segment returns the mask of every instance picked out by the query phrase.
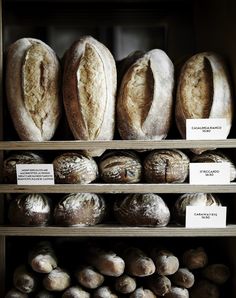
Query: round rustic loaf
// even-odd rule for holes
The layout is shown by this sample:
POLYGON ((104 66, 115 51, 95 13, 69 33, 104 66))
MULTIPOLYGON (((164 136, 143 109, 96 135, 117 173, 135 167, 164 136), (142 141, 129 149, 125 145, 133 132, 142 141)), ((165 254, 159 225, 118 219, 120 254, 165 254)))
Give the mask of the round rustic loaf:
POLYGON ((93 297, 96 298, 118 298, 118 296, 112 291, 110 287, 106 286, 103 286, 99 288, 94 291, 93 297))
POLYGON ((88 193, 72 193, 64 197, 57 205, 54 210, 54 220, 56 224, 66 226, 89 225, 94 225, 100 223, 105 216, 106 208, 104 199, 100 195, 88 193))
POLYGON ((153 249, 152 254, 152 258, 154 262, 156 267, 156 271, 159 275, 163 276, 170 275, 174 274, 179 268, 179 261, 177 257, 171 252, 166 250, 161 250, 153 249))
POLYGON ((116 278, 115 283, 115 288, 117 292, 124 294, 128 294, 133 292, 136 288, 136 280, 132 277, 125 274, 124 274, 121 276, 116 278))
POLYGON ((211 194, 201 193, 188 193, 181 195, 176 201, 173 210, 173 215, 177 223, 184 225, 185 223, 186 206, 220 206, 221 204, 220 200, 216 197, 211 194))
POLYGON ((91 266, 81 266, 80 268, 76 270, 75 275, 75 277, 79 284, 86 288, 90 289, 94 289, 99 287, 104 281, 104 276, 98 272, 97 273, 96 269, 91 266))
POLYGON ((219 287, 213 283, 207 280, 203 279, 201 279, 196 282, 193 287, 190 291, 190 297, 193 298, 217 298, 221 297, 219 287))
POLYGON ((43 290, 38 293, 37 294, 35 297, 36 298, 54 298, 56 297, 55 294, 46 290, 43 290))
MULTIPOLYGON (((189 294, 188 290, 184 288, 178 287, 172 286, 174 287, 171 287, 169 292, 165 295, 165 297, 170 298, 189 298, 189 294)), ((200 295, 199 298, 201 297, 200 295)))
POLYGON ((172 276, 171 275, 171 280, 176 286, 180 287, 187 288, 187 289, 192 287, 194 283, 195 279, 195 278, 192 272, 191 272, 186 268, 179 268, 177 272, 172 276))
POLYGON ((183 263, 187 268, 191 270, 203 268, 207 265, 208 261, 208 256, 204 249, 205 248, 199 247, 195 249, 190 249, 184 252, 183 257, 183 263))
POLYGON ((35 291, 37 286, 37 281, 36 277, 33 272, 31 272, 27 269, 25 265, 20 265, 22 266, 18 266, 14 271, 13 277, 13 281, 14 287, 23 293, 27 293, 27 294, 31 293, 35 291))
POLYGON ((116 151, 114 152, 110 152, 104 155, 101 159, 99 165, 100 175, 102 179, 106 182, 111 183, 135 183, 139 182, 141 178, 142 168, 141 162, 139 158, 135 153, 127 151, 116 151))
POLYGON ((71 282, 71 279, 69 274, 64 270, 58 267, 57 267, 48 274, 44 275, 43 282, 43 286, 49 291, 53 291, 58 292, 63 291, 70 286, 71 282))
POLYGON ((96 163, 93 158, 79 153, 68 152, 70 153, 65 153, 59 156, 54 159, 53 163, 55 178, 56 183, 81 184, 86 184, 91 182, 95 180, 98 176, 98 168, 96 163))
POLYGON ((144 289, 143 287, 141 287, 137 288, 133 293, 130 293, 132 294, 128 297, 133 298, 157 298, 157 297, 152 291, 148 289, 144 289))
POLYGON ((30 297, 26 294, 19 291, 15 289, 10 289, 12 290, 9 290, 5 296, 5 298, 27 298, 30 297))
POLYGON ((179 150, 155 150, 150 153, 144 160, 144 175, 147 182, 156 183, 180 183, 185 181, 188 175, 189 163, 189 159, 184 153, 179 150))
POLYGON ((10 223, 14 225, 27 226, 42 226, 46 225, 50 222, 51 218, 51 204, 50 200, 46 195, 42 194, 23 194, 12 200, 10 204, 8 212, 8 216, 10 223))
POLYGON ((51 139, 54 134, 59 122, 61 114, 60 82, 61 78, 60 63, 54 51, 50 47, 40 40, 31 38, 22 38, 11 44, 7 52, 6 63, 6 91, 8 106, 15 128, 21 140, 28 141, 46 141, 51 139))
POLYGON ((160 295, 160 297, 164 296, 168 293, 169 293, 171 286, 171 282, 169 278, 163 275, 159 275, 156 273, 154 274, 147 279, 149 280, 147 280, 149 288, 159 297, 160 295))
POLYGON ((150 193, 146 194, 128 194, 125 198, 120 200, 116 200, 114 206, 114 211, 115 215, 119 222, 126 225, 143 226, 165 226, 169 223, 170 217, 170 212, 167 206, 161 197, 155 194, 150 193))
POLYGON ((230 271, 229 267, 223 264, 213 264, 209 265, 205 268, 202 271, 202 275, 209 280, 215 284, 220 285, 224 284, 229 278, 230 276, 230 271))
POLYGON ((78 286, 74 286, 69 288, 63 293, 62 298, 90 298, 90 293, 87 292, 80 287, 78 286))
POLYGON ((21 153, 16 153, 11 155, 6 159, 4 160, 3 167, 3 172, 4 182, 9 183, 15 183, 17 182, 16 171, 16 165, 19 164, 40 164, 45 163, 44 159, 39 155, 32 152, 23 152, 21 153))

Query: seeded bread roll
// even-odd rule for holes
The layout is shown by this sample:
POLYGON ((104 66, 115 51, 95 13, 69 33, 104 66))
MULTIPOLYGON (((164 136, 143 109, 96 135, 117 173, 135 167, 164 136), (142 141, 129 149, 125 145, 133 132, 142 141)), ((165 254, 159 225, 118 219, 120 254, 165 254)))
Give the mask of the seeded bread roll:
POLYGON ((190 291, 190 297, 193 298, 219 298, 220 296, 220 291, 218 286, 207 280, 206 280, 203 279, 196 282, 193 287, 190 291))
POLYGON ((225 283, 229 278, 230 276, 230 272, 229 267, 223 264, 212 264, 203 269, 202 273, 203 277, 207 278, 207 279, 216 284, 221 285, 225 283))
POLYGON ((101 286, 104 281, 104 276, 98 272, 91 266, 81 266, 77 271, 76 269, 75 277, 79 284, 85 287, 85 288, 94 289, 99 288, 97 287, 101 286))
POLYGON ((124 294, 128 294, 133 292, 136 288, 136 282, 134 278, 129 276, 126 274, 125 274, 121 276, 116 278, 115 283, 115 288, 117 292, 124 294))
POLYGON ((208 257, 206 252, 205 251, 202 247, 199 247, 195 249, 190 249, 184 252, 183 257, 183 263, 187 268, 191 270, 203 268, 207 265, 208 261, 208 257))
POLYGON ((50 200, 46 195, 42 194, 23 194, 12 200, 9 207, 8 213, 8 217, 11 224, 21 226, 45 226, 50 222, 51 218, 51 204, 50 200))
POLYGON ((117 103, 117 122, 120 135, 122 139, 126 139, 161 140, 167 136, 170 126, 173 100, 172 95, 174 83, 174 67, 168 56, 161 50, 155 49, 146 53, 140 58, 128 69, 123 78, 119 91, 117 103))
POLYGON ((173 210, 173 215, 177 223, 180 224, 184 225, 185 223, 186 206, 221 206, 221 203, 219 199, 211 194, 201 193, 188 193, 181 195, 176 201, 173 210))
MULTIPOLYGON (((165 296, 165 297, 170 298, 188 298, 193 296, 189 296, 189 293, 187 289, 178 287, 171 287, 170 291, 165 296)), ((197 297, 199 298, 202 296, 197 297)))
POLYGON ((21 152, 23 153, 18 153, 10 155, 7 159, 4 160, 3 167, 3 172, 4 182, 9 183, 15 183, 17 182, 16 171, 16 165, 19 164, 40 164, 45 163, 44 159, 40 156, 32 152, 21 152))
POLYGON ((156 183, 181 183, 185 181, 188 175, 189 165, 189 159, 184 153, 179 150, 155 150, 150 153, 144 160, 144 172, 145 178, 147 182, 156 183))
POLYGON ((30 297, 26 294, 19 291, 15 289, 10 289, 12 290, 9 290, 5 296, 5 298, 27 298, 30 297))
MULTIPOLYGON (((182 68, 177 87, 177 97, 175 113, 177 126, 183 138, 186 138, 186 119, 209 118, 225 118, 227 123, 226 128, 226 133, 225 137, 226 139, 232 126, 233 108, 233 104, 231 88, 231 84, 225 63, 221 57, 215 53, 209 52, 202 52, 204 53, 199 53, 193 56, 186 62, 182 68)), ((195 153, 199 154, 208 149, 195 149, 195 153)))
POLYGON ((57 268, 53 270, 43 278, 43 286, 47 289, 45 290, 58 292, 63 291, 70 286, 71 280, 71 279, 68 273, 64 270, 58 267, 57 268))
POLYGON ((140 287, 134 291, 129 297, 132 298, 157 298, 157 297, 152 291, 148 289, 144 289, 143 287, 140 287))
POLYGON ((55 298, 56 297, 54 293, 44 290, 40 291, 38 294, 37 292, 36 298, 55 298))
POLYGON ((127 151, 114 151, 116 152, 111 152, 104 155, 101 159, 99 165, 100 174, 103 181, 110 183, 136 183, 140 181, 141 177, 142 167, 141 162, 139 158, 135 153, 127 151))
POLYGON ((76 153, 68 152, 70 153, 65 153, 59 156, 54 159, 53 163, 55 178, 56 183, 82 184, 86 184, 91 182, 95 180, 98 176, 98 168, 96 162, 91 157, 76 153))
POLYGON ((115 201, 114 208, 115 215, 118 221, 123 224, 127 225, 136 226, 165 226, 169 223, 170 217, 170 212, 167 206, 161 197, 155 194, 147 193, 149 194, 129 194, 123 199, 115 201))
POLYGON ((148 278, 148 282, 147 282, 149 287, 158 297, 161 296, 161 297, 166 295, 170 291, 171 287, 171 282, 169 278, 165 276, 157 275, 159 274, 154 274, 148 278))
POLYGON ((74 286, 69 288, 63 293, 62 298, 90 298, 90 293, 87 292, 78 286, 74 286))
POLYGON ((26 266, 23 265, 16 268, 13 275, 13 283, 15 288, 23 293, 27 293, 28 294, 34 292, 37 286, 37 280, 34 274, 27 269, 26 266))
POLYGON ((108 286, 104 286, 99 288, 94 291, 93 298, 118 298, 118 297, 108 286))
POLYGON ((151 253, 151 256, 155 264, 156 268, 156 272, 160 275, 171 275, 175 273, 178 270, 179 266, 179 261, 177 257, 171 252, 166 250, 161 250, 153 249, 151 253))
POLYGON ((60 65, 55 53, 50 47, 40 40, 31 38, 22 38, 11 44, 7 52, 6 65, 6 91, 8 106, 15 128, 21 140, 28 141, 46 141, 52 138, 58 125, 61 114, 60 81, 60 65))
MULTIPOLYGON (((109 50, 103 44, 99 42, 91 36, 85 36, 72 45, 66 54, 63 81, 63 96, 65 109, 68 122, 75 139, 84 140, 109 140, 113 139, 114 130, 115 108, 115 100, 117 80, 115 61, 109 50)), ((94 156, 101 155, 104 150, 97 150, 92 147, 89 153, 94 156)))
POLYGON ((100 195, 88 193, 73 193, 65 196, 57 205, 54 210, 54 220, 57 225, 68 226, 90 225, 94 225, 100 223, 105 216, 106 208, 104 199, 100 195))
POLYGON ((192 272, 191 272, 186 268, 179 268, 177 272, 172 276, 171 275, 171 280, 176 286, 184 288, 188 288, 187 289, 192 287, 194 283, 195 279, 195 278, 192 272))

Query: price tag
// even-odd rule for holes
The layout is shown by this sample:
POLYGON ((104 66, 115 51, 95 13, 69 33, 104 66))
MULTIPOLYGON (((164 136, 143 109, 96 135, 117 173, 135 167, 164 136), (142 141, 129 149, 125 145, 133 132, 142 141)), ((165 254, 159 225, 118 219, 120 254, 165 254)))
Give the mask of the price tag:
POLYGON ((53 185, 54 183, 54 174, 53 165, 51 164, 18 164, 16 166, 17 180, 17 184, 20 185, 53 185))
POLYGON ((186 209, 186 227, 189 228, 225 228, 226 226, 226 219, 227 207, 219 206, 187 206, 186 209))
POLYGON ((207 119, 186 119, 186 139, 189 140, 219 140, 226 139, 228 133, 226 123, 226 119, 224 118, 211 118, 207 119))
POLYGON ((190 184, 229 184, 230 182, 230 164, 226 162, 224 163, 190 163, 189 166, 189 178, 190 184))

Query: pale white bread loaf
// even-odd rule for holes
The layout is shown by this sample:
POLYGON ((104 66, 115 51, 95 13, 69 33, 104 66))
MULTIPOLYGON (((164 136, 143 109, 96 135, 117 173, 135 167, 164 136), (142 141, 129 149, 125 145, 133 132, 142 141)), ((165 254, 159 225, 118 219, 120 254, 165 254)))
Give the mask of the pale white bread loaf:
POLYGON ((174 68, 172 63, 168 56, 161 50, 155 49, 146 53, 133 64, 124 75, 119 92, 117 104, 117 117, 119 133, 122 139, 148 139, 159 140, 164 139, 167 135, 170 127, 173 98, 172 96, 174 84, 174 68))
POLYGON ((48 274, 44 275, 43 281, 43 285, 48 291, 52 291, 59 292, 64 290, 70 286, 71 282, 71 278, 70 276, 65 270, 58 267, 57 267, 48 274))
POLYGON ((21 140, 30 141, 46 141, 51 139, 55 132, 61 115, 60 84, 60 65, 56 55, 50 47, 40 40, 31 38, 22 38, 13 43, 9 48, 7 52, 6 67, 6 91, 8 106, 15 128, 21 140))
MULTIPOLYGON (((117 80, 116 68, 114 59, 109 50, 100 42, 90 36, 84 36, 79 41, 75 42, 67 52, 65 60, 65 65, 63 83, 63 96, 65 109, 68 122, 75 139, 84 140, 109 140, 113 139, 114 131, 115 109, 115 99, 117 80)), ((91 155, 101 155, 102 151, 90 150, 91 155)))

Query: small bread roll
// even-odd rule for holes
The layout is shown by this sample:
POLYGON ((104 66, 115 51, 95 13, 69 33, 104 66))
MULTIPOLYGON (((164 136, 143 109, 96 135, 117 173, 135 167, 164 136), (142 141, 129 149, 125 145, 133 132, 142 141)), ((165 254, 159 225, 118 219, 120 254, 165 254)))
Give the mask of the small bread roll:
POLYGON ((117 292, 124 294, 128 294, 133 292, 136 288, 136 282, 134 278, 129 276, 126 274, 125 274, 121 276, 116 278, 115 281, 115 288, 117 292))
POLYGON ((123 77, 119 90, 117 102, 117 123, 119 132, 122 139, 128 139, 157 140, 163 139, 167 136, 170 126, 173 101, 174 73, 174 68, 172 63, 166 53, 158 49, 153 49, 142 56, 131 65, 123 77))
POLYGON ((81 288, 78 286, 74 286, 69 288, 63 293, 62 298, 90 298, 90 293, 89 293, 85 291, 81 288))
POLYGON ((191 272, 186 268, 179 268, 177 272, 172 276, 171 275, 171 280, 176 286, 184 288, 188 288, 187 289, 192 287, 195 281, 195 278, 192 272, 191 272))
POLYGON ((171 252, 166 250, 159 250, 153 249, 151 253, 151 255, 156 267, 156 272, 160 275, 171 275, 175 273, 179 268, 179 261, 177 257, 171 252))
POLYGON ((165 276, 157 275, 159 274, 154 274, 148 278, 148 285, 151 290, 159 297, 160 296, 165 296, 170 291, 171 287, 171 282, 169 278, 165 276))
POLYGON ((189 159, 184 153, 179 150, 155 150, 150 153, 144 160, 144 175, 147 182, 154 183, 181 183, 185 181, 188 175, 189 167, 189 159))
POLYGON ((90 183, 95 180, 98 176, 98 168, 96 163, 93 158, 78 153, 68 152, 70 153, 65 153, 59 156, 54 159, 53 163, 55 178, 56 183, 77 184, 85 184, 90 183))
POLYGON ((42 273, 49 273, 54 269, 57 267, 57 259, 54 252, 50 242, 46 241, 42 241, 37 244, 29 254, 28 261, 32 269, 37 272, 42 273))
POLYGON ((65 196, 56 206, 54 210, 54 220, 57 225, 68 226, 74 226, 85 225, 83 226, 93 225, 97 224, 101 222, 105 215, 106 209, 105 201, 100 195, 88 193, 73 193, 65 196))
POLYGON ((47 225, 50 221, 51 217, 51 204, 50 200, 46 195, 42 194, 23 194, 12 200, 9 207, 8 214, 9 219, 11 224, 19 226, 43 226, 47 225))
POLYGON ((43 290, 38 293, 37 294, 35 298, 55 298, 56 297, 54 293, 46 291, 47 290, 43 290))
POLYGON ((14 271, 13 277, 13 281, 14 287, 18 290, 23 293, 27 293, 28 294, 34 292, 37 286, 37 280, 35 276, 32 272, 28 271, 26 267, 24 265, 17 267, 14 271))
POLYGON ((105 153, 101 159, 99 165, 100 175, 102 180, 108 183, 138 183, 141 179, 142 167, 141 162, 139 158, 135 153, 127 151, 116 151, 114 152, 105 153))
POLYGON ((6 91, 8 107, 16 130, 21 140, 26 141, 48 141, 53 137, 59 122, 61 114, 62 106, 60 95, 60 85, 61 77, 59 61, 55 53, 50 47, 40 40, 31 38, 22 38, 11 44, 7 52, 6 63, 6 91))
POLYGON ((219 298, 220 296, 220 291, 218 286, 207 280, 203 279, 196 282, 193 287, 190 291, 190 297, 193 298, 219 298))
POLYGON ((190 249, 184 252, 182 260, 184 265, 190 270, 198 269, 203 268, 207 265, 208 261, 208 257, 206 252, 205 251, 202 247, 199 247, 195 249, 190 249))
POLYGON ((143 287, 140 287, 138 288, 128 297, 133 298, 157 298, 157 297, 152 291, 148 289, 144 289, 143 287))
POLYGON ((58 267, 57 268, 53 270, 43 278, 43 286, 49 291, 54 291, 58 292, 59 291, 63 291, 70 286, 71 280, 71 279, 68 273, 64 270, 58 267))
POLYGON ((165 226, 169 223, 170 217, 170 213, 169 209, 161 197, 155 194, 148 193, 146 194, 129 194, 123 199, 115 201, 114 208, 114 212, 116 217, 119 222, 126 225, 137 226, 165 226))
POLYGON ((221 202, 220 201, 215 195, 203 193, 188 193, 181 195, 176 201, 173 210, 173 216, 177 223, 183 225, 185 224, 186 206, 221 206, 221 202))
POLYGON ((118 298, 118 297, 108 286, 104 286, 99 288, 94 291, 93 298, 118 298))
POLYGON ((93 289, 95 289, 102 285, 102 284, 104 281, 104 276, 98 272, 91 266, 83 266, 77 270, 75 274, 75 277, 76 279, 79 283, 80 284, 86 288, 93 289))
POLYGON ((17 183, 16 170, 16 165, 19 164, 40 164, 45 163, 44 159, 39 155, 32 152, 23 152, 19 154, 17 153, 11 155, 6 159, 4 160, 3 167, 3 172, 4 182, 9 183, 17 183))
MULTIPOLYGON (((187 289, 185 288, 175 287, 171 287, 170 291, 165 295, 165 297, 170 298, 189 298, 189 293, 187 289)), ((201 298, 201 296, 197 297, 200 298, 201 298)), ((191 295, 190 297, 192 297, 191 295)))
POLYGON ((155 266, 153 260, 146 255, 143 251, 135 247, 130 247, 126 249, 125 250, 122 256, 123 256, 125 262, 126 268, 126 272, 131 275, 139 277, 142 277, 152 275, 155 271, 155 266))
POLYGON ((204 268, 202 272, 203 277, 207 278, 207 279, 216 284, 221 285, 225 283, 229 278, 230 276, 230 272, 229 267, 223 264, 211 264, 204 268))
POLYGON ((5 296, 5 298, 28 298, 29 296, 27 294, 23 293, 22 292, 15 289, 10 289, 12 290, 9 290, 5 296))

